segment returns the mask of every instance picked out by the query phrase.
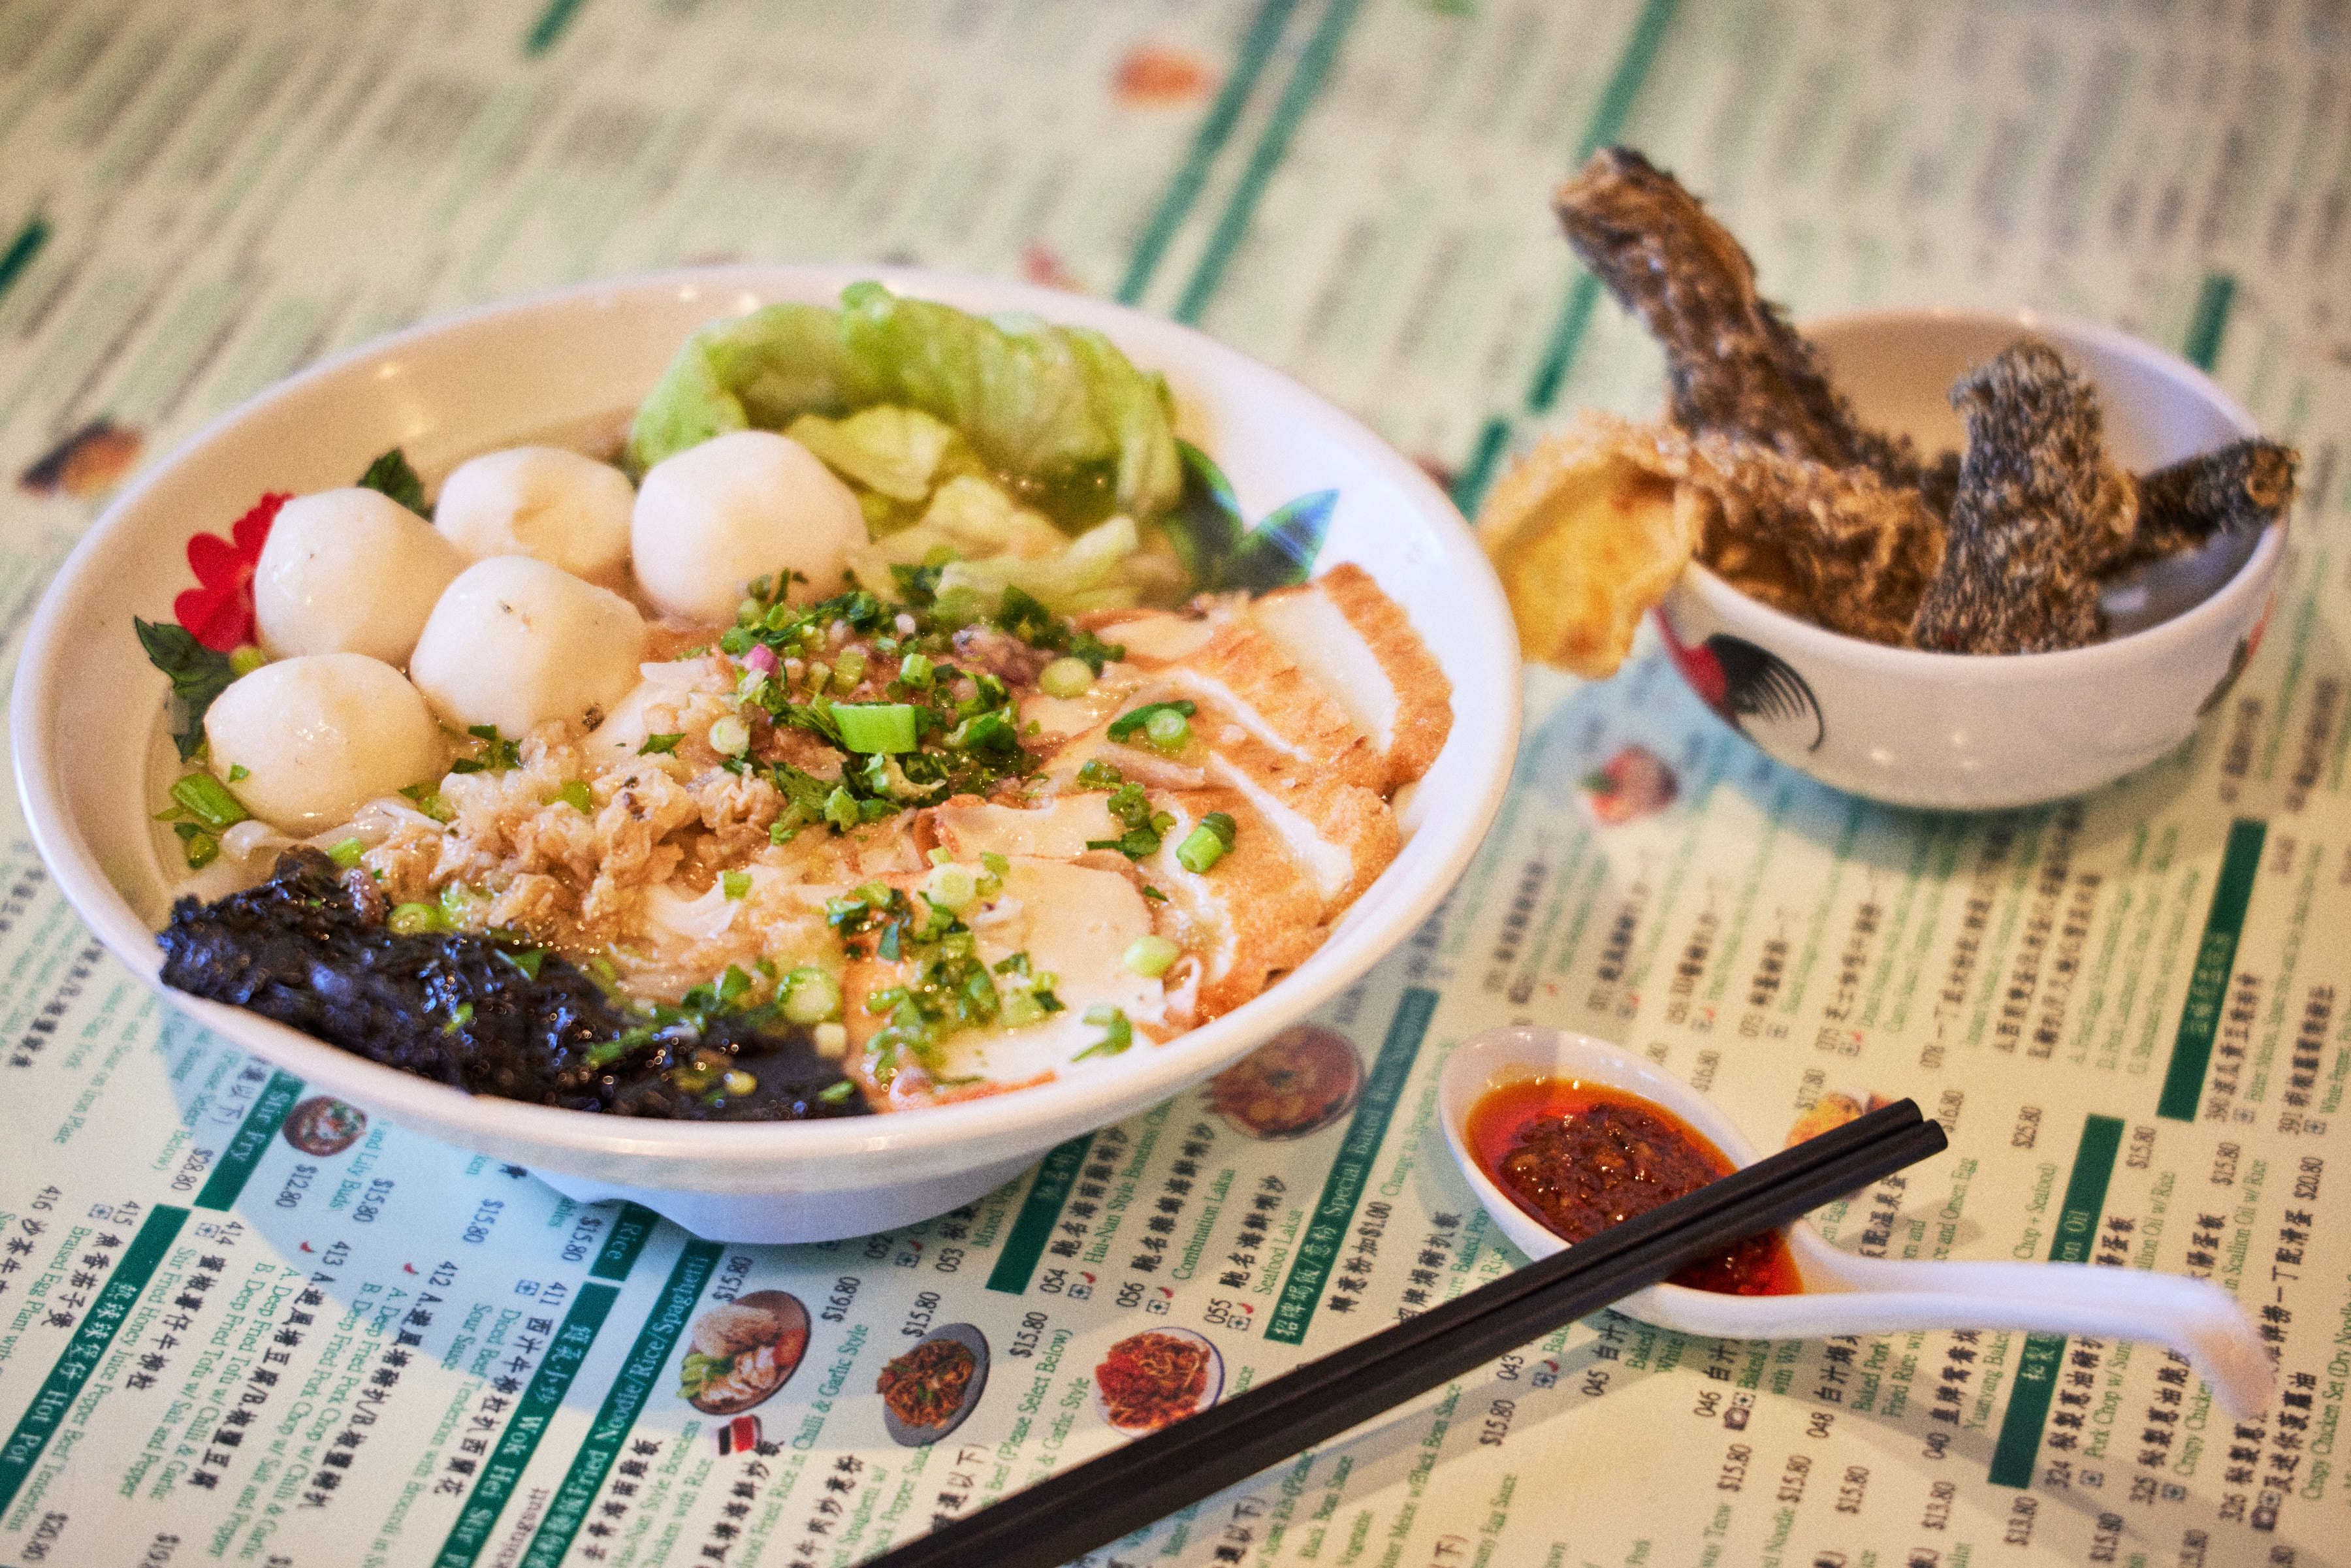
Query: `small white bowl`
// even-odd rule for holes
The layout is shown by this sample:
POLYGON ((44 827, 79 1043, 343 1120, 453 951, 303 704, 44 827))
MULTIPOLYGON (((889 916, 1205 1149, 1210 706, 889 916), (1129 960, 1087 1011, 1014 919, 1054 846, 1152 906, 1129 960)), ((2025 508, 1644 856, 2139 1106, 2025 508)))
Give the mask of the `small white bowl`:
POLYGON ((522 1165, 583 1202, 628 1197, 704 1235, 742 1241, 808 1241, 864 1234, 943 1212, 1010 1179, 1051 1145, 1142 1110, 1233 1061, 1361 975, 1427 915, 1468 864, 1506 789, 1520 717, 1520 656, 1499 588, 1460 514, 1413 464, 1293 382, 1192 330, 1111 304, 1040 287, 904 269, 828 266, 730 267, 600 284, 469 312, 364 346, 283 383, 221 418, 141 476, 89 531, 45 595, 29 631, 12 702, 11 734, 19 788, 36 843, 67 896, 109 949, 179 1010, 326 1092, 451 1143, 522 1165), (1357 561, 1403 605, 1453 683, 1454 729, 1405 811, 1406 845, 1313 956, 1257 999, 1164 1046, 1134 1051, 1104 1069, 975 1102, 899 1113, 794 1124, 697 1124, 599 1115, 475 1095, 377 1064, 249 1012, 162 988, 156 942, 172 888, 146 819, 144 770, 167 687, 132 638, 131 616, 169 622, 174 595, 193 584, 184 549, 196 532, 224 532, 263 492, 341 486, 395 443, 429 474, 480 451, 613 415, 634 405, 695 327, 778 299, 831 303, 847 284, 863 278, 982 313, 1014 311, 1102 329, 1142 366, 1165 371, 1178 399, 1181 429, 1217 457, 1252 520, 1296 496, 1332 486, 1341 494, 1321 562, 1357 561))
MULTIPOLYGON (((1970 655, 1895 648, 1837 633, 1762 604, 1694 561, 1658 609, 1684 676, 1709 657, 1729 652, 1778 689, 1770 713, 1736 714, 1722 701, 1714 709, 1771 756, 1837 788, 1897 806, 1984 810, 2042 802, 2095 789, 2152 762, 2186 738, 2249 661, 2264 628, 2286 531, 2282 520, 2255 537, 2227 539, 2134 575, 2105 594, 2114 635, 2089 647, 2040 654, 1970 655)), ((1902 308, 1830 317, 1804 325, 1865 423, 1912 437, 1928 454, 1962 445, 1963 431, 1946 397, 1956 378, 2029 333, 2043 338, 2099 389, 2109 453, 2141 474, 2259 433, 2250 415, 2207 375, 2177 357, 2106 327, 2037 314, 1902 308)))

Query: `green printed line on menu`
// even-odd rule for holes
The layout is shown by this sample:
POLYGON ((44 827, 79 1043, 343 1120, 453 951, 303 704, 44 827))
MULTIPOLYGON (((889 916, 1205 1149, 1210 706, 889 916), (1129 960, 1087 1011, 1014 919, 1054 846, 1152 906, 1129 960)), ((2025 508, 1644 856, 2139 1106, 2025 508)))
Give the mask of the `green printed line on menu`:
POLYGON ((2185 1122, 2196 1121, 2234 960, 2265 843, 2266 822, 2252 819, 2236 819, 2231 824, 2220 873, 2199 942, 2172 1053, 2160 1092, 2157 1111, 2158 1117, 2185 1122))
MULTIPOLYGON (((1988 1476, 1993 1485, 2029 1488, 2067 1342, 2066 1335, 2035 1333, 2026 1336, 1988 1476)), ((2086 1263, 2122 1141, 2125 1123, 2112 1116, 2086 1115, 2052 1245, 2050 1261, 2086 1263)))
POLYGON ((595 1341, 658 1218, 639 1205, 625 1204, 587 1282, 573 1301, 526 1389, 434 1561, 434 1568, 470 1568, 488 1541, 495 1525, 595 1341))
POLYGON ((1405 991, 1322 1193, 1307 1222, 1295 1261, 1270 1317, 1266 1337, 1276 1343, 1301 1344, 1320 1296, 1328 1280, 1431 1019, 1439 994, 1423 987, 1405 991))
POLYGON ((5 1511, 14 1500, 54 1433, 106 1354, 137 1299, 178 1236, 190 1210, 174 1206, 159 1206, 148 1215, 110 1276, 0 1450, 0 1511, 5 1511))
POLYGON ((1052 1234, 1092 1143, 1092 1134, 1085 1134, 1053 1147, 1040 1164, 1034 1181, 987 1281, 987 1290, 1018 1295, 1025 1293, 1052 1234))
POLYGON ((214 1167, 193 1203, 194 1207, 220 1211, 232 1208, 305 1086, 303 1081, 283 1071, 274 1071, 214 1167))
POLYGON ((720 1244, 696 1240, 684 1249, 553 1499, 518 1568, 556 1568, 569 1548, 653 1388, 723 1251, 720 1244))

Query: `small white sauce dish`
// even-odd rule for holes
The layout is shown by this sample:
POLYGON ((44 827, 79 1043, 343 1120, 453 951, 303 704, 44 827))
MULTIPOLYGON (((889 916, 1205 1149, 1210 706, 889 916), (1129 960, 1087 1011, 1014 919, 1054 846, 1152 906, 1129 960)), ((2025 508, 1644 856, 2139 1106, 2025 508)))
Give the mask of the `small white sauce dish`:
POLYGON ((147 470, 88 532, 41 601, 25 645, 9 720, 18 785, 34 839, 64 894, 113 955, 203 1026, 331 1094, 454 1145, 522 1165, 581 1202, 629 1197, 705 1236, 747 1242, 803 1242, 862 1235, 936 1215, 1010 1180, 1054 1144, 1131 1114, 1227 1066, 1358 977, 1430 913, 1465 868, 1502 799, 1515 749, 1520 705, 1519 655, 1499 585, 1458 512, 1412 463, 1302 387, 1194 331, 1104 301, 1001 281, 868 266, 719 268, 596 284, 452 317, 363 346, 260 394, 147 470), (155 936, 179 876, 162 865, 146 804, 146 767, 168 683, 141 655, 131 619, 171 620, 174 595, 192 585, 185 550, 193 534, 224 531, 264 493, 347 486, 377 455, 398 444, 427 475, 493 448, 603 423, 637 404, 692 329, 776 300, 828 303, 861 278, 979 313, 1015 312, 1102 330, 1139 365, 1165 372, 1179 405, 1178 429, 1215 455, 1253 518, 1296 495, 1334 487, 1340 495, 1319 564, 1356 561, 1401 603, 1451 681, 1454 721, 1447 744, 1402 813, 1409 841, 1317 952, 1256 999, 1165 1045, 1138 1050, 1045 1085, 915 1112, 801 1123, 694 1124, 571 1112, 469 1093, 381 1066, 254 1014, 161 988, 155 936))
MULTIPOLYGON (((2263 631, 2285 539, 2283 519, 2257 535, 2227 538, 2130 575, 2105 591, 2110 637, 2087 647, 2038 654, 1970 655, 1891 647, 1841 634, 1762 604, 1694 561, 1657 611, 1679 668, 1702 697, 1726 664, 1770 673, 1762 701, 1715 701, 1715 710, 1768 754, 1838 789, 1890 804, 1929 809, 1996 810, 2060 799, 2096 788, 2148 765, 2185 740, 2249 662, 2263 631)), ((1947 392, 1960 375, 2029 334, 2048 340, 2100 393, 2108 454, 2135 473, 2145 473, 2259 433, 2251 416, 2210 377, 2179 358, 2109 328, 2043 314, 1928 309, 1881 309, 1824 318, 1803 325, 1865 424, 1911 437, 1926 455, 1964 444, 1947 392)))
MULTIPOLYGON (((2209 1281, 2132 1270, 2051 1262, 1906 1261, 1858 1256, 1834 1248, 1806 1221, 1783 1230, 1805 1289, 1789 1296, 1735 1296, 1660 1282, 1619 1301, 1616 1311, 1664 1329, 1718 1338, 1808 1338, 1967 1328, 2017 1330, 2155 1342, 2186 1354, 2231 1412, 2242 1417, 2266 1406, 2274 1380, 2268 1354, 2232 1297, 2209 1281)), ((1449 1146, 1464 1177, 1506 1236, 1531 1259, 1552 1255, 1567 1244, 1490 1179, 1467 1144, 1466 1126, 1475 1105, 1493 1088, 1531 1080, 1582 1080, 1640 1097, 1682 1119, 1740 1168, 1759 1158, 1740 1131, 1712 1102, 1647 1060, 1604 1040, 1571 1031, 1517 1025, 1486 1031, 1457 1046, 1440 1072, 1439 1106, 1449 1146)))

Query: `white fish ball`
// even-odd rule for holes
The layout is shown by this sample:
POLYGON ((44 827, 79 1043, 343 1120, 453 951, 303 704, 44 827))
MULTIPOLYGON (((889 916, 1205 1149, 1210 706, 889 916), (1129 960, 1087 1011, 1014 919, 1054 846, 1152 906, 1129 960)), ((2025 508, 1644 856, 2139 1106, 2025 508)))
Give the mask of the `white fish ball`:
POLYGON ((229 685, 208 707, 204 722, 211 768, 225 781, 238 768, 245 770, 228 787, 248 811, 282 830, 307 834, 345 821, 364 802, 440 775, 445 766, 446 744, 421 694, 388 663, 350 652, 294 656, 264 665, 229 685))
POLYGON ((632 522, 633 561, 641 590, 663 613, 708 624, 732 623, 747 582, 783 570, 797 571, 807 580, 794 583, 788 597, 795 603, 810 603, 840 591, 847 551, 868 542, 862 513, 853 492, 800 444, 769 432, 744 431, 721 435, 664 460, 645 474, 635 500, 632 522))
POLYGON ((258 561, 254 584, 260 643, 271 657, 341 653, 360 653, 396 666, 406 663, 434 602, 466 563, 464 557, 423 519, 373 488, 350 487, 295 497, 280 508, 258 561))
POLYGON ((593 726, 637 685, 647 638, 643 618, 629 601, 528 556, 500 556, 476 563, 461 573, 434 605, 411 663, 412 675, 436 712, 460 728, 492 724, 507 737, 519 737, 541 723, 560 717, 593 726))
POLYGON ((634 490, 618 468, 559 447, 524 446, 486 454, 462 464, 444 480, 434 508, 434 525, 470 560, 503 555, 528 555, 591 582, 618 590, 626 584, 634 490))

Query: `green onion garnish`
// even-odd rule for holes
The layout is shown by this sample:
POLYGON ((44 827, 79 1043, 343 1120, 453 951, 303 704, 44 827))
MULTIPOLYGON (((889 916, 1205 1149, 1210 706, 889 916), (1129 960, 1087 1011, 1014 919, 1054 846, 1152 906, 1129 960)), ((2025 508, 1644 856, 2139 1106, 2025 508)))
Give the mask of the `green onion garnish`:
POLYGON ((345 870, 352 869, 360 863, 367 848, 358 837, 350 837, 329 847, 326 852, 335 864, 345 870))
POLYGON ((593 814, 594 804, 589 785, 584 780, 574 779, 567 781, 558 789, 555 800, 569 805, 583 814, 593 814))
POLYGON ((1081 1051, 1073 1060, 1081 1061, 1098 1056, 1116 1055, 1129 1049, 1133 1042, 1132 1024, 1122 1009, 1110 1004, 1096 1004, 1088 1008, 1083 1017, 1084 1023, 1106 1030, 1103 1039, 1081 1051))
POLYGON ((184 836, 183 844, 187 865, 192 870, 200 870, 213 862, 218 857, 220 847, 217 840, 208 833, 194 831, 184 836))
POLYGON ((817 1024, 839 1018, 842 995, 838 982, 824 970, 812 967, 801 967, 786 976, 779 988, 779 999, 786 1019, 797 1024, 817 1024))
POLYGON ((227 775, 228 782, 240 782, 250 776, 250 769, 241 764, 233 764, 227 775))
POLYGON ((1177 847, 1176 855, 1179 863, 1186 870, 1197 874, 1208 873, 1233 845, 1237 825, 1228 814, 1213 811, 1203 819, 1177 847))
POLYGON ((712 749, 724 757, 739 757, 747 752, 750 743, 749 727, 739 718, 730 715, 714 721, 709 727, 706 738, 712 749))
POLYGON ((219 780, 208 773, 191 773, 175 781, 169 791, 172 799, 205 829, 217 832, 247 819, 250 815, 219 780))
POLYGON ((1166 938, 1154 934, 1136 937, 1125 950, 1122 959, 1123 967, 1131 972, 1146 978, 1155 978, 1164 974, 1180 954, 1180 947, 1166 938))
POLYGON ((1107 728, 1108 738, 1115 742, 1125 742, 1139 729, 1148 726, 1157 714, 1172 714, 1186 719, 1196 713, 1196 706, 1190 699, 1178 699, 1171 702, 1146 704, 1114 719, 1107 728))
POLYGON ((498 956, 528 978, 536 980, 547 955, 544 950, 533 948, 517 951, 501 948, 496 950, 498 956))
POLYGON ((854 1085, 849 1080, 843 1079, 820 1091, 817 1097, 827 1103, 838 1104, 847 1101, 854 1092, 854 1085))
POLYGON ((747 896, 751 885, 751 877, 747 872, 729 871, 722 874, 722 883, 725 899, 731 901, 740 900, 747 896))
POLYGON ((444 916, 436 905, 421 903, 409 903, 394 906, 388 917, 387 924, 392 934, 404 936, 427 934, 444 928, 444 916))
POLYGON ((1189 724, 1185 715, 1164 708, 1151 716, 1144 727, 1145 737, 1155 749, 1169 753, 1180 752, 1190 738, 1189 724))
POLYGON ((674 753, 677 745, 684 737, 682 733, 649 734, 637 753, 641 756, 674 753))
POLYGON ((1092 685, 1094 673, 1082 659, 1064 655, 1048 664, 1040 674, 1039 685, 1048 695, 1063 699, 1074 698, 1084 694, 1092 685))
POLYGON ((861 754, 901 754, 917 749, 917 709, 913 705, 883 703, 850 704, 835 702, 830 706, 845 749, 861 754))
POLYGON ((251 674, 268 662, 266 654, 258 646, 248 643, 241 645, 231 652, 229 659, 231 668, 237 678, 251 674))

